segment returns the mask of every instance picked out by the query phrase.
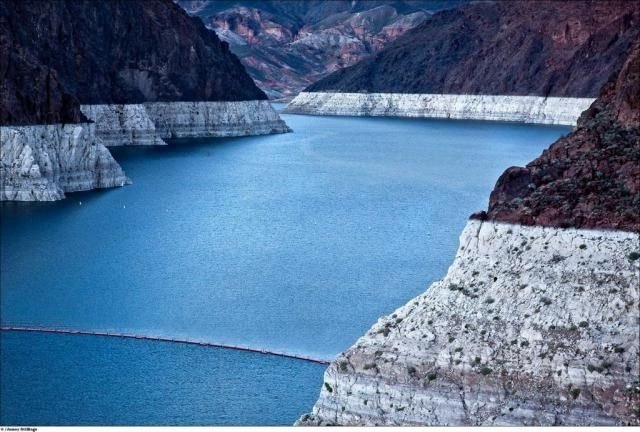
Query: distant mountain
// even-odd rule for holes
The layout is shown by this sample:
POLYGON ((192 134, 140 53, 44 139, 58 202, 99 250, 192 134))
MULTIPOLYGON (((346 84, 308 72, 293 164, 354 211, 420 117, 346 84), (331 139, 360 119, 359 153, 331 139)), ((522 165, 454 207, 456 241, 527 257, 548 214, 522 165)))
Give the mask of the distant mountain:
POLYGON ((604 83, 620 68, 634 39, 640 32, 640 2, 632 1, 499 1, 495 2, 476 2, 438 13, 429 20, 387 45, 385 49, 353 66, 339 70, 308 87, 306 91, 369 92, 376 93, 443 93, 595 97, 604 83))
POLYGON ((379 0, 334 0, 330 1, 316 0, 289 1, 285 0, 175 0, 190 14, 200 17, 208 27, 215 30, 221 38, 229 43, 232 51, 239 56, 249 73, 263 90, 272 98, 292 97, 308 85, 336 70, 351 65, 376 52, 407 31, 426 21, 436 11, 457 6, 467 0, 432 1, 426 0, 385 1, 379 0))
POLYGON ((266 99, 265 95, 250 78, 237 58, 222 41, 199 20, 189 16, 170 0, 112 0, 106 1, 78 0, 41 1, 37 0, 1 0, 0 5, 0 124, 68 123, 86 120, 79 110, 79 104, 134 103, 162 101, 228 101, 266 99))

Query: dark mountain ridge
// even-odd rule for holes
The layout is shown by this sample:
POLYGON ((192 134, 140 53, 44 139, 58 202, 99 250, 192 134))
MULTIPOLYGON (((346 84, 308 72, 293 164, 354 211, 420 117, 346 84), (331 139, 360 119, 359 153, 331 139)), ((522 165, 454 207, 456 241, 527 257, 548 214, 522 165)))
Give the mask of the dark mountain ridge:
POLYGON ((266 95, 252 81, 235 55, 231 53, 226 42, 222 41, 199 20, 188 15, 170 0, 112 0, 106 1, 76 0, 43 1, 35 0, 1 0, 0 5, 0 124, 60 123, 85 121, 78 104, 125 104, 161 101, 229 101, 266 99, 266 95))
POLYGON ((603 84, 619 69, 640 29, 640 3, 633 1, 581 1, 542 1, 476 2, 437 13, 429 20, 390 43, 384 50, 350 67, 339 70, 306 88, 309 92, 330 91, 345 92, 485 94, 596 97, 603 84))

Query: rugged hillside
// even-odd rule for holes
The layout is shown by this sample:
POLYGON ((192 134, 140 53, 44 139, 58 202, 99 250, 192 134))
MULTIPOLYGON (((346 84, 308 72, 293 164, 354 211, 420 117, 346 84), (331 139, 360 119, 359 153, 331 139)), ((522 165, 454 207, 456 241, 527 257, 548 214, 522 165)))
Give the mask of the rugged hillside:
POLYGON ((231 48, 240 58, 253 78, 272 98, 291 97, 311 83, 340 68, 351 65, 379 50, 406 31, 427 20, 432 13, 443 8, 455 7, 465 0, 441 1, 419 0, 408 1, 388 0, 355 1, 347 0, 323 1, 317 0, 297 1, 266 0, 262 1, 240 0, 177 0, 188 12, 201 18, 209 28, 215 29, 219 36, 230 44, 231 48))
POLYGON ((216 35, 170 0, 67 0, 51 1, 29 0, 1 0, 0 5, 0 150, 2 154, 0 169, 1 183, 0 200, 36 201, 61 199, 68 192, 123 185, 130 182, 104 145, 146 145, 165 144, 164 138, 235 136, 285 132, 289 130, 245 71, 238 59, 216 35))
POLYGON ((341 69, 307 88, 309 92, 433 93, 596 97, 601 87, 620 66, 634 38, 640 31, 640 3, 631 1, 523 1, 475 2, 455 9, 439 12, 430 19, 390 44, 382 51, 349 68, 341 69))
POLYGON ((640 425, 640 283, 639 128, 640 49, 635 45, 618 75, 605 86, 598 100, 583 115, 576 131, 555 143, 525 169, 510 169, 501 177, 491 197, 488 216, 469 221, 460 238, 459 250, 444 279, 431 285, 426 292, 379 321, 346 352, 340 355, 326 371, 320 396, 312 412, 299 419, 299 424, 390 425, 640 425))
POLYGON ((640 232, 640 47, 636 45, 617 78, 606 85, 597 101, 578 120, 578 129, 569 136, 556 142, 538 158, 524 168, 512 167, 501 176, 490 198, 489 213, 475 215, 480 218, 512 223, 561 227, 568 226, 582 228, 611 228, 640 232))
POLYGON ((105 2, 82 0, 47 2, 36 0, 3 0, 0 4, 0 71, 2 91, 0 110, 0 123, 5 124, 24 124, 83 120, 76 104, 128 104, 159 101, 231 101, 265 99, 264 93, 257 88, 238 60, 229 50, 227 44, 221 41, 197 19, 190 17, 170 0, 112 0, 105 2))

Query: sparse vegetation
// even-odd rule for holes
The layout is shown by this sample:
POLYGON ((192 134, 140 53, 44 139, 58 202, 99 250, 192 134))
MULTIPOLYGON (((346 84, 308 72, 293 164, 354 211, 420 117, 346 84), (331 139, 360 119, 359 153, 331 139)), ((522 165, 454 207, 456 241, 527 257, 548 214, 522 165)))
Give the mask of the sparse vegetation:
POLYGON ((333 392, 333 388, 326 382, 325 381, 324 386, 328 392, 332 393, 333 392))
POLYGON ((427 379, 430 381, 436 380, 437 376, 436 372, 431 372, 427 375, 427 379))
POLYGON ((580 394, 581 390, 577 388, 573 388, 572 390, 571 388, 570 394, 571 396, 574 400, 577 399, 580 394))
POLYGON ((482 367, 479 372, 483 375, 486 376, 490 375, 493 372, 491 368, 484 366, 486 367, 482 367))

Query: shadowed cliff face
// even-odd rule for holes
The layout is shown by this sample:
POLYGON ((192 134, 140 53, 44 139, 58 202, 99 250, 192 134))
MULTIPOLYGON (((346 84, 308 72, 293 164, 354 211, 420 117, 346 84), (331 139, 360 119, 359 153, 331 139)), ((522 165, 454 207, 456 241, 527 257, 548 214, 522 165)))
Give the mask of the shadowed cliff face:
POLYGON ((0 124, 23 124, 83 121, 77 104, 120 103, 135 103, 159 101, 231 101, 265 99, 264 93, 257 88, 236 57, 229 51, 228 46, 198 20, 190 17, 170 0, 112 0, 106 1, 80 0, 41 1, 35 0, 2 0, 0 7, 0 124))
POLYGON ((633 40, 640 30, 640 3, 632 1, 514 1, 480 2, 437 13, 431 19, 397 39, 377 54, 353 66, 336 72, 308 87, 305 91, 484 94, 596 97, 601 87, 621 65, 633 40))
POLYGON ((254 1, 250 0, 177 0, 190 13, 201 18, 209 28, 215 29, 219 36, 230 44, 232 51, 238 55, 250 74, 271 98, 291 97, 311 83, 342 67, 349 66, 378 51, 408 30, 424 22, 437 10, 459 6, 464 0, 437 1, 429 0, 355 0, 337 0, 327 1, 311 0, 289 1, 267 0, 254 1))
POLYGON ((640 41, 635 46, 618 75, 604 86, 600 96, 588 110, 584 112, 578 122, 578 129, 567 137, 557 141, 539 157, 524 167, 511 167, 500 177, 490 198, 488 214, 479 214, 474 217, 528 225, 587 228, 608 228, 640 232, 640 41))

